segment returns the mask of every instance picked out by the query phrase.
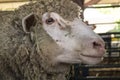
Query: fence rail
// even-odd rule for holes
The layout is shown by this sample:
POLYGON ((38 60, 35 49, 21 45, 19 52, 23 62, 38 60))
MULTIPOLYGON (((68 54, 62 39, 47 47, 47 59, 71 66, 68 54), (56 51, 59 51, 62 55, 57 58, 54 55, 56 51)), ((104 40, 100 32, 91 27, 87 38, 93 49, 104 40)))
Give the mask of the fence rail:
POLYGON ((83 67, 90 68, 120 68, 120 64, 102 64, 98 65, 81 65, 78 67, 83 68, 83 67))
POLYGON ((111 76, 113 77, 105 76, 99 77, 89 76, 91 77, 87 76, 89 77, 84 78, 86 77, 82 77, 78 80, 120 80, 120 76, 111 76))
MULTIPOLYGON (((120 41, 120 32, 114 32, 110 33, 104 33, 98 34, 104 39, 106 46, 107 51, 108 55, 107 53, 108 56, 107 57, 106 55, 104 60, 108 60, 108 63, 104 63, 97 65, 85 65, 75 64, 74 67, 74 76, 71 77, 70 80, 120 80, 120 46, 113 46, 113 42, 112 38, 117 38, 118 41, 117 42, 120 42, 119 39, 120 41), (95 72, 104 74, 105 72, 110 74, 114 72, 115 73, 117 73, 117 75, 114 75, 110 76, 112 75, 98 76, 90 76, 91 71, 92 72, 95 73, 95 72), (118 56, 116 57, 112 56, 112 54, 118 54, 118 56), (113 58, 114 59, 118 62, 114 62, 113 58), (112 36, 113 34, 114 36, 114 37, 112 36), (112 61, 113 59, 113 62, 110 62, 112 61)), ((120 44, 120 43, 117 43, 119 44, 120 44)))

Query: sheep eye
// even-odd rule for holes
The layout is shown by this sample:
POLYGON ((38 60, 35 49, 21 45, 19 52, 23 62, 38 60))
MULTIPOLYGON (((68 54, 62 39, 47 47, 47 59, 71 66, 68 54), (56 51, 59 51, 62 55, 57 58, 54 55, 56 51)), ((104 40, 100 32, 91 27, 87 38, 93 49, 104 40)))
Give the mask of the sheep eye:
POLYGON ((55 22, 56 21, 52 18, 50 18, 46 20, 46 23, 50 25, 51 24, 55 22))

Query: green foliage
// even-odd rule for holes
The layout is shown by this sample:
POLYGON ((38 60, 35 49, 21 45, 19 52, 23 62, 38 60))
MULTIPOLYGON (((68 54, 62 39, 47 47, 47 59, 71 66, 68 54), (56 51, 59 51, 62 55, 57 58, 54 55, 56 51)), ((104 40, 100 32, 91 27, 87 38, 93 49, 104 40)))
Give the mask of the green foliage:
MULTIPOLYGON (((107 15, 112 14, 119 13, 120 8, 118 7, 110 7, 108 8, 101 8, 97 9, 102 13, 105 14, 109 14, 107 15)), ((112 5, 107 5, 110 6, 112 5)), ((105 6, 107 6, 106 4, 105 6)))
MULTIPOLYGON (((118 23, 113 30, 108 31, 110 32, 120 32, 120 23, 118 23)), ((119 22, 120 22, 120 20, 116 21, 119 22)))
POLYGON ((98 10, 100 11, 100 12, 104 14, 109 14, 115 10, 116 9, 111 8, 107 8, 107 9, 102 8, 98 10))
MULTIPOLYGON (((120 32, 120 23, 117 23, 118 22, 120 22, 120 17, 119 19, 120 16, 119 15, 120 11, 119 13, 120 9, 120 7, 112 7, 108 8, 102 8, 98 9, 99 12, 107 16, 116 15, 114 17, 116 17, 116 19, 116 23, 115 28, 109 31, 110 32, 120 32), (118 16, 117 18, 116 16, 118 16)), ((108 6, 109 6, 109 5, 108 4, 108 6)), ((113 21, 114 23, 114 20, 113 21)))

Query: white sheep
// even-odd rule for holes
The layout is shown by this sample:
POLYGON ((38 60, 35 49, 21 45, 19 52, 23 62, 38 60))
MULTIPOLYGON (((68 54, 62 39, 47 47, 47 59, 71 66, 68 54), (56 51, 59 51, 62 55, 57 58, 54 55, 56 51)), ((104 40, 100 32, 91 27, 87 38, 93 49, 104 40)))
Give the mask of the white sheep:
POLYGON ((52 2, 47 0, 39 0, 38 2, 25 5, 16 10, 12 13, 11 14, 6 16, 2 16, 3 20, 0 24, 0 80, 66 80, 65 74, 66 75, 69 73, 70 65, 76 63, 95 64, 99 63, 102 59, 103 56, 105 52, 104 47, 104 41, 96 34, 86 25, 80 19, 76 18, 75 20, 72 19, 78 16, 77 14, 78 10, 77 11, 78 6, 70 1, 68 0, 55 0, 52 2), (64 2, 65 5, 63 5, 64 2))

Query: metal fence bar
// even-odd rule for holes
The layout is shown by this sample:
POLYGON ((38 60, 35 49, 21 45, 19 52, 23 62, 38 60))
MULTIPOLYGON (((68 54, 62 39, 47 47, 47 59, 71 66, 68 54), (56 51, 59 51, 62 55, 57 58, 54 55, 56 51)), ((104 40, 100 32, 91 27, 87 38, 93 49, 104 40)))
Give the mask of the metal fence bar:
POLYGON ((113 77, 107 76, 101 76, 97 77, 93 76, 87 76, 89 77, 84 78, 86 77, 82 77, 79 79, 77 80, 120 80, 120 76, 111 76, 113 77))
POLYGON ((109 32, 107 33, 100 33, 99 35, 103 36, 102 35, 104 36, 105 35, 117 34, 120 34, 120 32, 109 32))
POLYGON ((79 64, 75 64, 74 67, 74 77, 75 75, 74 80, 78 80, 79 78, 80 73, 79 70, 80 72, 79 64))
POLYGON ((119 50, 117 49, 109 49, 111 50, 107 50, 107 52, 120 52, 120 48, 119 50))
POLYGON ((95 25, 103 25, 114 24, 120 24, 120 22, 107 22, 105 23, 91 23, 89 24, 90 26, 95 25))
POLYGON ((82 65, 78 66, 81 68, 83 67, 92 68, 120 68, 120 64, 101 64, 97 65, 82 65))
POLYGON ((102 6, 88 6, 85 8, 113 8, 120 7, 120 5, 118 4, 114 5, 116 4, 112 5, 102 6))

